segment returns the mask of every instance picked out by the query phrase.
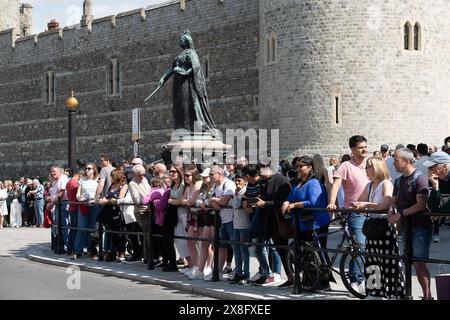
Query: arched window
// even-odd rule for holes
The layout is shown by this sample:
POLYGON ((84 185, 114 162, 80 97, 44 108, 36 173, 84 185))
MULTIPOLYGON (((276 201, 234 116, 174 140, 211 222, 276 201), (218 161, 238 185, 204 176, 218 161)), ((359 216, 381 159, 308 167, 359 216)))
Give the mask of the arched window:
POLYGON ((417 21, 414 26, 414 50, 418 51, 421 50, 421 27, 419 23, 417 21))
POLYGON ((272 60, 270 61, 275 62, 276 60, 276 51, 277 47, 276 42, 276 37, 273 35, 272 34, 271 41, 271 56, 272 60))
POLYGON ((276 36, 272 34, 266 37, 265 50, 265 54, 266 58, 265 60, 266 64, 271 64, 275 62, 276 60, 276 55, 277 47, 276 36))
POLYGON ((116 58, 110 60, 108 67, 107 80, 107 87, 108 87, 107 91, 109 96, 119 95, 121 92, 121 68, 119 60, 116 58))
POLYGON ((408 22, 404 25, 404 49, 407 50, 411 50, 412 44, 412 29, 411 25, 408 20, 408 22))
POLYGON ((44 74, 44 81, 43 85, 44 89, 44 101, 46 105, 54 104, 56 95, 55 90, 55 76, 54 71, 50 70, 44 74))

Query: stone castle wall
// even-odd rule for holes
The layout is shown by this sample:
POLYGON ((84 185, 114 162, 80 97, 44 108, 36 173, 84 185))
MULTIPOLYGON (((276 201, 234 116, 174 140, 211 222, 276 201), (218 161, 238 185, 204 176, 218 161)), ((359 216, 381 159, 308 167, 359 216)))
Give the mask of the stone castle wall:
POLYGON ((144 98, 157 86, 157 82, 180 50, 178 43, 180 34, 187 28, 191 31, 200 59, 208 56, 210 69, 207 86, 212 112, 220 128, 233 127, 246 129, 258 123, 258 109, 255 103, 258 92, 258 44, 259 2, 252 0, 227 1, 211 0, 187 1, 186 10, 180 10, 179 0, 146 11, 142 9, 94 20, 91 31, 87 29, 65 29, 33 35, 15 40, 11 31, 0 33, 0 153, 0 178, 17 177, 24 175, 46 175, 51 163, 67 164, 67 113, 65 102, 71 89, 75 90, 80 106, 80 113, 77 117, 77 157, 89 160, 98 160, 99 154, 108 153, 117 159, 132 155, 131 130, 131 108, 141 108, 141 129, 140 152, 147 159, 158 157, 161 145, 168 142, 172 127, 171 110, 171 79, 147 106, 143 104, 144 98), (107 69, 110 59, 119 58, 122 71, 122 94, 113 98, 107 95, 107 69), (47 106, 43 101, 43 87, 44 73, 49 70, 55 71, 56 102, 47 106))
POLYGON ((260 5, 261 55, 264 55, 264 35, 275 34, 277 38, 277 62, 266 66, 260 58, 260 127, 280 128, 281 155, 308 154, 338 155, 349 152, 348 139, 351 135, 360 134, 367 136, 370 150, 376 150, 385 142, 393 148, 397 143, 432 143, 440 146, 449 134, 450 76, 450 8, 448 0, 439 0, 431 2, 425 0, 387 1, 319 0, 262 0, 260 5), (413 26, 417 21, 421 25, 423 42, 421 51, 408 51, 403 48, 403 26, 408 20, 413 26), (339 100, 340 124, 335 123, 333 104, 337 96, 339 100))
POLYGON ((20 0, 0 0, 0 31, 1 31, 13 28, 19 29, 19 16, 20 0))

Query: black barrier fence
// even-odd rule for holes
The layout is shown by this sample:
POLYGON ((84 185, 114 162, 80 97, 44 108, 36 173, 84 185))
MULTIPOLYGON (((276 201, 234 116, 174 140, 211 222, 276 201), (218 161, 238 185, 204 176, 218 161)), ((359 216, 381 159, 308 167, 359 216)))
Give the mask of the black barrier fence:
MULTIPOLYGON (((362 251, 333 249, 329 248, 322 248, 306 245, 299 239, 299 221, 305 221, 312 220, 312 217, 300 218, 298 210, 295 211, 294 218, 294 239, 293 244, 287 245, 280 245, 265 243, 246 242, 225 240, 221 240, 219 236, 220 220, 218 211, 208 207, 207 211, 215 211, 214 218, 214 226, 215 230, 213 239, 192 237, 174 236, 174 239, 178 239, 211 242, 213 246, 214 255, 213 260, 212 282, 216 282, 220 280, 219 275, 220 271, 218 267, 219 261, 219 244, 223 243, 228 244, 240 244, 250 246, 254 246, 271 247, 292 250, 294 254, 294 258, 295 262, 299 261, 299 255, 305 251, 345 254, 351 254, 352 256, 375 257, 379 257, 399 260, 403 260, 405 267, 405 278, 406 294, 405 299, 412 300, 412 268, 413 262, 420 262, 436 264, 450 264, 450 260, 434 259, 426 259, 416 258, 412 256, 411 240, 411 216, 405 218, 404 236, 405 248, 403 255, 396 255, 373 253, 362 251)), ((65 202, 57 203, 57 232, 56 237, 57 245, 53 247, 56 254, 63 254, 64 248, 62 229, 68 229, 98 233, 99 237, 98 261, 103 261, 103 243, 102 238, 104 233, 134 235, 143 236, 145 241, 149 242, 148 270, 154 270, 153 259, 154 247, 153 242, 153 238, 160 237, 164 235, 153 233, 152 226, 152 217, 153 211, 149 210, 147 215, 149 228, 147 233, 141 232, 116 231, 103 229, 103 224, 99 221, 96 229, 81 228, 62 225, 62 205, 75 204, 91 205, 93 203, 81 202, 65 202)), ((367 215, 376 213, 387 214, 387 210, 376 211, 365 209, 356 209, 338 208, 334 210, 330 210, 326 208, 304 208, 300 210, 307 212, 324 211, 346 215, 353 213, 361 213, 367 215)), ((299 273, 301 272, 300 268, 296 265, 295 269, 293 294, 301 294, 301 290, 299 273)), ((450 213, 425 213, 431 217, 450 217, 450 213)), ((119 205, 141 206, 143 204, 125 203, 119 205)))

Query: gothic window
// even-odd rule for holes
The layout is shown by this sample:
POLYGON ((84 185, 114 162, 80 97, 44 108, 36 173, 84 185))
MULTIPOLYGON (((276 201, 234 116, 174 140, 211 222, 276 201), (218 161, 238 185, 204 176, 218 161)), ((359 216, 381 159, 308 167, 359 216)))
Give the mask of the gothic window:
POLYGON ((412 29, 411 25, 408 20, 408 22, 404 25, 404 50, 412 50, 412 29))
POLYGON ((55 78, 54 73, 52 70, 48 71, 44 74, 44 82, 43 86, 44 88, 44 92, 43 97, 44 95, 43 101, 44 99, 45 104, 54 104, 55 100, 55 78))
POLYGON ((108 67, 107 80, 107 91, 110 96, 120 95, 121 91, 121 66, 119 60, 116 58, 110 60, 108 67))
POLYGON ((417 21, 416 24, 414 26, 414 50, 418 51, 421 50, 421 27, 419 23, 417 21))
POLYGON ((271 34, 266 37, 265 46, 265 60, 266 64, 271 64, 276 62, 277 45, 276 36, 273 34, 271 34))

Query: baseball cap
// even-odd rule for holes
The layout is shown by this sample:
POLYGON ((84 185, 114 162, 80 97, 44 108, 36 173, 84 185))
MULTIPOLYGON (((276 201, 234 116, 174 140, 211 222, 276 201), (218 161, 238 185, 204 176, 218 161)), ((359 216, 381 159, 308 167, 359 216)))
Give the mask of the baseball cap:
POLYGON ((382 146, 381 144, 380 150, 383 151, 388 151, 389 150, 389 146, 387 144, 383 144, 382 146))
POLYGON ((209 177, 210 172, 210 168, 206 168, 200 175, 202 177, 209 177))
POLYGON ((439 164, 445 164, 450 163, 450 156, 445 152, 439 151, 441 152, 435 152, 428 158, 429 159, 422 164, 426 167, 430 167, 439 164))

